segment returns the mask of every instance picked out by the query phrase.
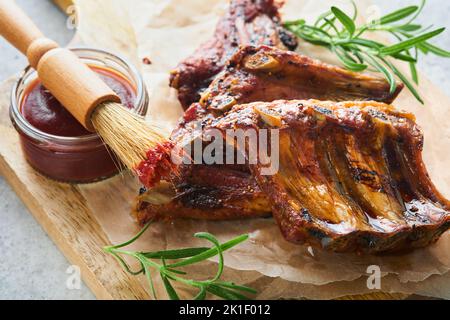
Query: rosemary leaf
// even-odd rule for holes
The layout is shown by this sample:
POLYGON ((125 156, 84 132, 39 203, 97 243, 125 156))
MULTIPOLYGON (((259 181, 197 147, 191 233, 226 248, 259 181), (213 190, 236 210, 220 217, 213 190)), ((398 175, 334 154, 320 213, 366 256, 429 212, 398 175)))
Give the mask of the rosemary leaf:
POLYGON ((209 233, 204 232, 202 233, 198 233, 194 236, 201 239, 205 239, 209 241, 214 245, 217 250, 219 257, 218 270, 215 277, 211 280, 213 282, 219 280, 223 273, 224 265, 223 251, 219 242, 213 235, 209 233))
POLYGON ((170 299, 173 300, 180 300, 179 296, 178 295, 173 287, 170 282, 166 275, 162 273, 160 273, 162 280, 170 299))
POLYGON ((415 97, 420 103, 424 104, 424 102, 420 95, 414 86, 405 75, 398 70, 393 64, 386 60, 383 61, 388 65, 407 87, 415 97))
POLYGON ((157 299, 157 297, 152 276, 152 269, 160 276, 166 290, 168 297, 173 300, 179 300, 180 298, 171 282, 177 282, 181 284, 199 289, 199 291, 194 298, 196 300, 202 300, 207 298, 207 292, 220 298, 231 299, 250 299, 242 293, 256 294, 255 290, 246 286, 238 285, 231 282, 220 281, 224 270, 224 259, 223 252, 230 249, 248 239, 248 235, 242 235, 223 244, 220 244, 216 237, 209 233, 199 233, 195 234, 196 238, 207 240, 213 244, 212 248, 201 247, 197 248, 185 248, 181 249, 150 252, 138 252, 128 251, 121 249, 135 242, 150 227, 151 221, 135 236, 130 240, 118 245, 105 247, 104 251, 112 255, 123 267, 128 272, 133 275, 138 275, 142 273, 145 275, 154 299, 157 299), (176 269, 178 268, 198 263, 217 255, 219 259, 218 267, 215 276, 207 280, 200 281, 183 277, 188 275, 186 271, 176 269), (134 258, 139 262, 141 269, 137 271, 133 271, 125 261, 122 256, 128 256, 134 258), (180 260, 170 264, 166 260, 180 260))
POLYGON ((438 56, 448 58, 450 58, 450 52, 440 48, 427 42, 423 42, 425 43, 422 43, 422 46, 427 49, 428 52, 431 52, 438 56))
POLYGON ((440 34, 444 31, 445 31, 445 28, 441 28, 419 36, 417 36, 409 39, 396 44, 391 46, 385 47, 380 50, 380 54, 383 56, 387 56, 402 52, 403 51, 407 50, 415 46, 420 43, 432 38, 440 34))
POLYGON ((209 250, 209 248, 184 248, 186 249, 170 250, 160 251, 150 252, 146 252, 142 253, 146 258, 153 259, 164 259, 169 260, 180 259, 195 256, 209 250))
POLYGON ((205 300, 207 292, 204 286, 203 285, 200 289, 199 293, 195 296, 193 300, 205 300))
POLYGON ((397 88, 397 85, 393 73, 387 69, 387 68, 377 61, 377 59, 369 55, 366 55, 366 57, 369 61, 370 64, 377 70, 385 75, 390 85, 390 94, 394 93, 397 88))
POLYGON ((352 18, 351 18, 341 10, 338 8, 333 6, 331 9, 332 12, 336 17, 343 25, 348 31, 351 37, 355 32, 357 30, 354 22, 352 18))
POLYGON ((156 292, 150 270, 146 263, 143 263, 144 268, 145 272, 145 275, 151 289, 152 294, 155 300, 157 300, 157 297, 156 292))
MULTIPOLYGON (((203 261, 213 257, 217 255, 218 254, 218 250, 214 247, 202 253, 191 258, 180 261, 169 265, 169 267, 174 268, 185 266, 203 261)), ((222 251, 225 251, 232 248, 237 245, 247 240, 248 239, 248 235, 242 235, 221 245, 220 247, 222 251)))
POLYGON ((395 27, 395 29, 405 32, 414 32, 419 30, 423 27, 421 25, 415 24, 409 24, 411 25, 407 25, 399 26, 395 27))
POLYGON ((419 81, 417 69, 415 63, 410 63, 409 66, 410 66, 411 76, 413 80, 416 84, 419 84, 419 81))
POLYGON ((245 286, 236 285, 236 284, 229 282, 216 282, 216 284, 222 286, 220 287, 224 287, 241 291, 244 291, 252 294, 256 294, 258 292, 252 288, 245 286))
POLYGON ((418 6, 409 6, 391 13, 384 16, 380 19, 379 24, 383 25, 401 20, 411 15, 416 12, 419 8, 418 6))
POLYGON ((352 17, 337 7, 333 7, 328 11, 320 15, 313 25, 308 25, 305 20, 287 21, 284 26, 300 38, 315 45, 323 46, 333 52, 347 69, 356 72, 365 71, 369 66, 383 75, 389 83, 391 94, 396 90, 396 77, 403 82, 420 103, 424 103, 414 84, 419 84, 419 79, 416 65, 421 54, 433 54, 440 57, 450 58, 450 52, 428 42, 431 39, 436 37, 444 32, 446 28, 440 28, 430 31, 432 26, 425 27, 415 22, 417 17, 423 12, 426 0, 422 0, 418 6, 408 6, 385 15, 378 20, 360 26, 356 24, 358 13, 354 0, 352 3, 354 10, 352 17), (365 34, 375 32, 385 32, 395 37, 396 43, 390 45, 371 40, 365 34), (389 60, 405 61, 409 64, 412 82, 389 60), (343 28, 338 28, 334 22, 339 21, 343 28))
POLYGON ((355 61, 344 52, 340 52, 340 48, 333 46, 333 51, 338 57, 346 67, 349 70, 357 72, 366 70, 368 66, 365 64, 356 63, 355 61))

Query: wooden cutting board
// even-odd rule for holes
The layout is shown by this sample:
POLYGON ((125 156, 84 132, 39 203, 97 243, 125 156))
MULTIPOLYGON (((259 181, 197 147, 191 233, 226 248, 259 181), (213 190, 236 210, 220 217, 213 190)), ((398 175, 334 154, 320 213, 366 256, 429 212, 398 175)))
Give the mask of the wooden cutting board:
MULTIPOLYGON (((100 251, 102 247, 109 244, 107 236, 96 220, 78 186, 59 183, 50 180, 42 176, 29 167, 23 157, 19 144, 18 136, 9 119, 8 113, 9 99, 9 90, 13 84, 14 80, 9 80, 0 89, 0 164, 0 172, 5 178, 48 234, 71 263, 80 267, 83 279, 87 285, 99 299, 148 299, 149 295, 140 282, 123 271, 113 258, 100 251)), ((376 294, 348 297, 344 299, 362 299, 366 300, 383 299, 404 299, 408 296, 401 294, 394 294, 376 293, 376 294)), ((71 4, 71 0, 53 0, 64 10, 71 4)), ((435 94, 438 90, 432 86, 422 91, 431 96, 441 96, 441 94, 435 94)))

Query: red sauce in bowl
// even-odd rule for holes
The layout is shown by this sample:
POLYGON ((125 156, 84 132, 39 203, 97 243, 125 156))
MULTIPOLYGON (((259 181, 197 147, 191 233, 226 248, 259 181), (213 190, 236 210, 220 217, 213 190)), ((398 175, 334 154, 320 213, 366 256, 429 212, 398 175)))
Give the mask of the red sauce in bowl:
MULTIPOLYGON (((29 164, 35 169, 46 176, 55 180, 74 183, 88 183, 98 181, 119 173, 119 161, 103 143, 99 137, 86 130, 56 99, 41 83, 37 78, 26 87, 19 106, 19 110, 26 122, 36 130, 52 136, 46 138, 45 142, 37 140, 26 134, 24 130, 19 130, 21 139, 22 149, 29 164)), ((123 105, 131 109, 135 108, 136 100, 136 88, 124 77, 113 70, 96 67, 91 67, 120 97, 123 105)))
MULTIPOLYGON (((83 127, 59 102, 41 83, 37 78, 35 82, 28 87, 21 105, 21 112, 24 117, 32 126, 41 131, 52 135, 66 137, 78 137, 92 134, 83 127)), ((121 98, 122 104, 132 110, 136 97, 135 90, 128 81, 121 76, 108 70, 92 67, 92 68, 113 91, 121 98)))

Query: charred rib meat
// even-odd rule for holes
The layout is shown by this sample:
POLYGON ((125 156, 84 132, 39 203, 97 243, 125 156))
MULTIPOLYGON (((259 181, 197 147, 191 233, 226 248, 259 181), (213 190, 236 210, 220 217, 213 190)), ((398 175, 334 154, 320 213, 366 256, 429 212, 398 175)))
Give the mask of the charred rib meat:
POLYGON ((286 50, 293 50, 297 44, 295 38, 281 28, 277 4, 271 0, 232 0, 229 11, 220 21, 213 39, 201 47, 189 58, 180 64, 171 76, 171 86, 178 89, 180 102, 187 111, 172 136, 172 142, 182 146, 190 144, 197 136, 196 129, 215 128, 224 133, 228 129, 258 130, 275 127, 280 131, 280 145, 279 170, 273 175, 263 175, 263 163, 240 166, 216 165, 182 165, 179 175, 171 177, 172 184, 164 182, 140 195, 135 210, 136 219, 143 224, 151 219, 193 218, 214 220, 261 217, 273 214, 285 238, 293 243, 306 243, 332 251, 376 253, 423 247, 437 240, 441 234, 450 228, 450 204, 435 188, 428 175, 421 157, 423 137, 411 114, 400 112, 388 105, 375 102, 323 102, 304 99, 376 101, 391 103, 402 89, 402 84, 393 93, 385 80, 373 76, 354 73, 322 63, 286 50))
POLYGON ((172 72, 170 85, 178 90, 179 100, 185 109, 194 103, 199 101, 201 92, 206 89, 217 74, 222 71, 227 61, 238 49, 240 45, 268 45, 291 51, 297 47, 297 41, 295 36, 281 27, 278 6, 274 0, 232 0, 229 7, 228 11, 218 24, 213 38, 202 46, 190 57, 185 60, 172 72))
MULTIPOLYGON (((233 58, 229 64, 235 67, 230 67, 218 76, 205 93, 204 97, 209 96, 209 99, 203 99, 201 103, 194 103, 185 113, 178 126, 172 134, 171 141, 180 146, 185 146, 191 143, 197 136, 198 125, 203 127, 213 122, 225 112, 227 108, 217 106, 217 102, 232 94, 237 103, 241 103, 254 100, 259 101, 275 101, 282 91, 289 94, 289 98, 306 99, 318 97, 341 100, 349 100, 368 99, 388 102, 393 100, 402 86, 394 94, 390 94, 387 82, 382 79, 368 75, 349 72, 341 68, 325 64, 315 60, 293 53, 266 46, 258 47, 247 46, 241 49, 233 58), (273 81, 267 70, 253 73, 240 69, 244 61, 251 60, 253 65, 258 64, 254 59, 265 61, 271 57, 278 59, 287 67, 279 69, 280 74, 284 74, 273 81), (275 86, 277 90, 263 90, 258 84, 268 87, 275 86), (220 79, 226 79, 230 82, 238 83, 234 86, 228 86, 220 79), (243 77, 242 81, 238 80, 239 75, 243 77), (303 71, 303 75, 295 74, 303 71), (319 85, 319 87, 307 84, 319 85)), ((247 204, 246 213, 241 215, 235 210, 230 210, 236 205, 229 205, 223 202, 219 213, 212 207, 197 211, 185 203, 201 203, 205 197, 200 191, 186 193, 179 185, 187 184, 191 190, 207 190, 204 185, 209 186, 209 181, 201 182, 199 178, 193 183, 191 176, 193 172, 211 172, 209 168, 193 169, 186 165, 181 171, 181 175, 171 178, 175 186, 164 184, 164 188, 153 189, 139 198, 135 214, 142 224, 153 218, 179 218, 228 219, 243 217, 259 217, 263 214, 260 210, 258 204, 260 197, 244 193, 240 196, 240 200, 247 204), (154 193, 172 194, 173 203, 151 203, 150 199, 157 197, 154 193), (179 199, 186 199, 190 197, 188 202, 180 202, 179 199)), ((229 176, 233 171, 229 171, 226 165, 215 165, 214 170, 218 176, 229 176)), ((228 184, 231 180, 215 179, 214 184, 216 189, 221 190, 231 187, 228 185, 220 185, 220 183, 228 184)), ((253 190, 256 183, 253 177, 249 175, 247 180, 247 186, 253 190)), ((192 165, 196 167, 209 167, 206 165, 192 165)), ((228 201, 235 201, 228 197, 228 201)))
POLYGON ((416 124, 413 115, 397 111, 388 105, 371 102, 348 102, 344 103, 311 101, 277 101, 272 103, 255 103, 235 107, 225 116, 214 122, 213 126, 222 130, 239 128, 261 130, 279 122, 280 136, 280 160, 278 173, 272 176, 261 174, 261 165, 251 165, 251 170, 260 187, 271 200, 273 213, 285 238, 289 241, 297 243, 306 243, 337 252, 353 251, 375 253, 422 247, 436 241, 442 233, 450 228, 450 203, 437 190, 431 181, 422 160, 423 136, 416 124), (265 121, 274 118, 280 121, 265 121))
POLYGON ((395 92, 390 92, 390 86, 384 78, 360 73, 351 72, 336 66, 329 65, 302 55, 272 47, 264 46, 257 47, 247 46, 241 48, 229 61, 224 71, 219 74, 202 96, 201 102, 208 110, 224 112, 228 110, 234 105, 258 101, 267 102, 282 99, 308 99, 312 98, 322 100, 344 101, 349 100, 366 101, 370 100, 391 103, 397 96, 403 88, 403 84, 398 84, 395 92))
POLYGON ((195 165, 184 167, 181 176, 172 180, 172 183, 162 182, 156 187, 140 196, 134 213, 138 221, 143 225, 151 220, 158 219, 168 220, 176 218, 187 218, 209 220, 241 219, 271 216, 271 206, 269 200, 259 187, 247 167, 195 165))
MULTIPOLYGON (((187 168, 187 173, 177 180, 175 189, 165 184, 140 196, 136 213, 139 220, 143 223, 151 219, 193 218, 214 220, 261 217, 269 214, 269 206, 285 238, 294 243, 305 243, 336 252, 350 252, 380 253, 427 246, 437 240, 441 234, 450 228, 450 203, 435 188, 428 175, 421 157, 423 137, 411 114, 400 112, 388 105, 375 102, 322 102, 314 100, 304 101, 289 101, 282 100, 269 103, 256 103, 236 106, 222 117, 205 120, 205 127, 220 129, 223 133, 228 129, 258 130, 276 127, 280 133, 279 171, 274 175, 262 175, 262 165, 248 165, 249 169, 220 166, 193 165, 187 168)), ((200 111, 199 118, 206 119, 200 111)))

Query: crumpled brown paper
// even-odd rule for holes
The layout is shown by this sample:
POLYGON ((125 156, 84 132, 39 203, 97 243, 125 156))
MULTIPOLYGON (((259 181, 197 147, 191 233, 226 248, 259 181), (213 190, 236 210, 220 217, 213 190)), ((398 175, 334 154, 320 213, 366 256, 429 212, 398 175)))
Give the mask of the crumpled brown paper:
MULTIPOLYGON (((374 292, 366 287, 367 267, 375 264, 381 268, 382 275, 381 290, 385 292, 417 293, 425 295, 450 299, 450 233, 445 234, 438 243, 430 247, 407 254, 383 257, 328 253, 302 246, 293 245, 284 240, 272 219, 256 219, 248 221, 216 222, 196 221, 176 221, 170 224, 157 222, 135 246, 147 250, 193 246, 201 244, 191 236, 197 231, 209 231, 223 241, 244 233, 250 233, 251 240, 226 253, 226 277, 256 287, 259 291, 259 298, 335 298, 341 296, 374 292)), ((228 5, 226 0, 133 0, 76 0, 79 16, 79 36, 85 44, 104 48, 125 55, 139 67, 145 79, 150 95, 150 107, 148 117, 162 125, 173 128, 182 112, 174 90, 168 87, 169 73, 181 60, 189 55, 203 42, 211 37, 218 19, 228 5), (142 58, 148 58, 153 64, 147 65, 142 63, 142 58)), ((432 177, 439 189, 448 196, 450 192, 450 172, 447 159, 441 152, 450 148, 450 128, 438 124, 443 120, 450 117, 447 98, 423 78, 421 87, 426 103, 426 107, 420 106, 406 89, 396 102, 397 106, 415 113, 424 130, 426 139, 424 156, 432 177)), ((129 215, 131 203, 140 185, 131 177, 124 175, 105 182, 80 187, 84 195, 112 242, 117 243, 127 239, 136 232, 138 227, 129 215), (96 205, 102 201, 103 205, 96 210, 96 205), (110 210, 104 210, 106 202, 110 210)), ((289 0, 282 11, 290 18, 315 17, 335 3, 344 8, 349 8, 349 1, 327 1, 289 0)), ((299 50, 312 56, 328 59, 322 52, 311 46, 302 44, 299 50)), ((371 12, 368 1, 358 1, 362 14, 371 12)), ((215 264, 211 263, 197 271, 199 275, 214 271, 215 264)))

